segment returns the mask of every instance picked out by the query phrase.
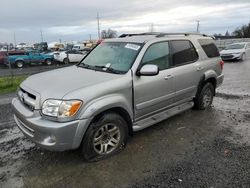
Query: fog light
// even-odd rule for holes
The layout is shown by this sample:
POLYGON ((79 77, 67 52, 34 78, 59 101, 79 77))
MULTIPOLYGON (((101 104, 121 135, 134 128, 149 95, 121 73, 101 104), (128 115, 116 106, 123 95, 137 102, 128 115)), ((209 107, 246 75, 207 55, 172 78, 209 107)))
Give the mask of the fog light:
POLYGON ((56 143, 56 139, 55 136, 49 136, 44 139, 42 144, 47 145, 54 145, 56 143))

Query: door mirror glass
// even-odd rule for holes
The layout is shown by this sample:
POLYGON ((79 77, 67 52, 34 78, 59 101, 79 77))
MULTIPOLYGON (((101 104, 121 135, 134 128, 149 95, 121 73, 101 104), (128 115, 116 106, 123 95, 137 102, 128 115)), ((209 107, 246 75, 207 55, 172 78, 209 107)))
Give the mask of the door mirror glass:
POLYGON ((151 76, 158 75, 159 71, 159 67, 157 65, 147 64, 143 66, 142 66, 139 72, 139 75, 146 76, 151 76))

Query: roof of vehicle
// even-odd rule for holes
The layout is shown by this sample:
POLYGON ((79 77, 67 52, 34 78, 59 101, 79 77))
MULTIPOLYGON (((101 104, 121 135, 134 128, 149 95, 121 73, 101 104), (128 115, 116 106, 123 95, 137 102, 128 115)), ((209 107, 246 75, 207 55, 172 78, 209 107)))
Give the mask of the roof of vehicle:
POLYGON ((207 38, 211 39, 213 38, 204 34, 194 33, 140 33, 138 34, 123 34, 121 35, 117 38, 109 39, 105 39, 105 42, 122 42, 141 43, 145 43, 149 41, 154 39, 165 38, 179 39, 196 38, 207 38))

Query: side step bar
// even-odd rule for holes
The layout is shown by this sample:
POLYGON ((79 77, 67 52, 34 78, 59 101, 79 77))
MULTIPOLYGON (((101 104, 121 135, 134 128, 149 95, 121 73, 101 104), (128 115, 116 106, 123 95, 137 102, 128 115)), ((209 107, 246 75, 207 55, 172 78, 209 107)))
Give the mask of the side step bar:
POLYGON ((190 102, 185 103, 172 108, 168 109, 164 111, 149 117, 134 123, 133 127, 133 131, 138 131, 148 127, 152 125, 162 121, 168 118, 185 111, 193 107, 194 103, 190 101, 190 102))

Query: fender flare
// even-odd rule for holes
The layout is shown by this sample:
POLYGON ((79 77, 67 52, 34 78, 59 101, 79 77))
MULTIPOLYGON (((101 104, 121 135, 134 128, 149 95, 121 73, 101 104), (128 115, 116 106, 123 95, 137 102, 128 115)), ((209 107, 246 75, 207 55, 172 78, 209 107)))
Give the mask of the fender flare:
POLYGON ((80 119, 87 119, 95 116, 103 112, 113 108, 121 108, 125 110, 129 115, 131 119, 133 118, 132 103, 130 107, 128 104, 130 104, 128 100, 124 97, 121 95, 112 94, 112 95, 105 96, 94 100, 83 109, 81 115, 80 114, 80 119))

